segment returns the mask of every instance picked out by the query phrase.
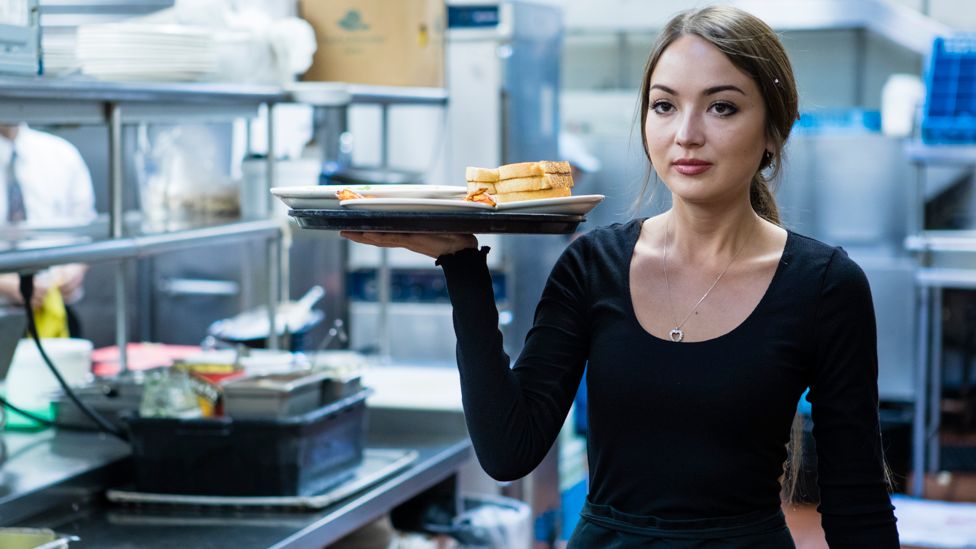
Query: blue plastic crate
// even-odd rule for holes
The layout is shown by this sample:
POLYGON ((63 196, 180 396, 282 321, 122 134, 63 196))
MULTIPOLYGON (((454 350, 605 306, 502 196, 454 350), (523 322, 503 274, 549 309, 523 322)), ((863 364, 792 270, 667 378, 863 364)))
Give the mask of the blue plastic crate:
POLYGON ((794 125, 794 132, 805 134, 871 133, 881 132, 881 116, 879 111, 856 108, 847 108, 845 109, 819 109, 803 112, 794 125))
POLYGON ((927 78, 927 92, 922 123, 922 140, 927 143, 937 144, 968 143, 976 142, 976 32, 945 37, 938 37, 934 40, 927 78))

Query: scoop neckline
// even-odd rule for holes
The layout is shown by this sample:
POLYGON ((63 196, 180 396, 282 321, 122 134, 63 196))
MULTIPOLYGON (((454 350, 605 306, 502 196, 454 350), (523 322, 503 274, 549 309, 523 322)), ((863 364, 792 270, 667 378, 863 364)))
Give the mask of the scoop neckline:
POLYGON ((741 322, 730 330, 720 335, 706 340, 685 342, 676 342, 656 336, 645 328, 637 318, 631 286, 631 268, 637 244, 639 240, 643 224, 648 218, 633 220, 636 228, 631 236, 632 240, 630 258, 627 264, 627 272, 625 276, 625 291, 627 302, 627 309, 631 320, 644 335, 654 341, 664 344, 690 346, 707 345, 733 337, 750 323, 764 307, 782 275, 784 268, 790 255, 795 237, 795 233, 785 227, 787 237, 773 276, 758 303, 741 322))

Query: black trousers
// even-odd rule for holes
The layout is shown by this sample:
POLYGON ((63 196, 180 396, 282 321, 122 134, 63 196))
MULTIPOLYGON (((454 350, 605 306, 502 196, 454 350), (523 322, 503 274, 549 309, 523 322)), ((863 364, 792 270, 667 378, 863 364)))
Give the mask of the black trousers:
POLYGON ((581 518, 568 543, 567 549, 588 549, 592 548, 609 549, 651 548, 696 549, 795 549, 795 545, 787 527, 783 513, 778 509, 733 517, 693 520, 668 520, 650 516, 623 513, 609 506, 586 502, 581 513, 581 518))

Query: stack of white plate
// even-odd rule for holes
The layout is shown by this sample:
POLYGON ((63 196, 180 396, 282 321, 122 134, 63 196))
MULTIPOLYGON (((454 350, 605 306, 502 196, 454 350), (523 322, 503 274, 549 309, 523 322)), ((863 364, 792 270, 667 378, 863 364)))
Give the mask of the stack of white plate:
POLYGON ((77 40, 77 54, 83 74, 107 80, 168 81, 190 81, 205 80, 217 71, 217 52, 212 31, 204 28, 170 24, 118 23, 111 24, 79 26, 77 40))
POLYGON ((80 69, 80 62, 77 55, 77 35, 75 29, 60 30, 45 30, 42 35, 42 49, 45 74, 56 75, 64 75, 76 72, 80 69))

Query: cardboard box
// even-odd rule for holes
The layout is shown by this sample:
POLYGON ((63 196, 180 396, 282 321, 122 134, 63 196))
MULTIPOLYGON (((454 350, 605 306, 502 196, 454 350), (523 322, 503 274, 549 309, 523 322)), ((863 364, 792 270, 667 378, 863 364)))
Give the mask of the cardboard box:
POLYGON ((446 12, 444 0, 300 0, 300 14, 314 27, 318 45, 311 68, 304 75, 303 80, 346 82, 379 85, 429 87, 444 87, 444 36, 446 24, 446 12))

